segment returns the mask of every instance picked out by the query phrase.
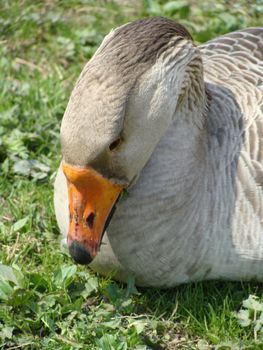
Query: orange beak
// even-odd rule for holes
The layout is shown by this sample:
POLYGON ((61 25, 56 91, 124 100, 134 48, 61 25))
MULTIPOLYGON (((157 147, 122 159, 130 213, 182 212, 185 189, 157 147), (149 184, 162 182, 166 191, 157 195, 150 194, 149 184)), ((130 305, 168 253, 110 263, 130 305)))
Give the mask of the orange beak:
POLYGON ((82 264, 89 264, 98 252, 102 238, 106 221, 123 188, 122 186, 113 183, 108 180, 91 168, 80 168, 67 164, 63 161, 62 168, 67 179, 69 206, 69 230, 67 240, 70 252, 75 261, 82 264))

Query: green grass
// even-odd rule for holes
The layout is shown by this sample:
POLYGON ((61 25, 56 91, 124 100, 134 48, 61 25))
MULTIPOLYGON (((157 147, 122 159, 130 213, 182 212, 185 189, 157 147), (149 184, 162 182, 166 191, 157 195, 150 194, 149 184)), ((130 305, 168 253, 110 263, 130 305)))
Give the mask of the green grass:
POLYGON ((120 6, 112 1, 79 0, 51 1, 3 0, 0 4, 0 159, 0 263, 0 349, 122 349, 263 349, 261 311, 262 303, 252 299, 242 306, 242 301, 251 294, 256 295, 262 300, 263 285, 256 283, 205 282, 181 286, 172 290, 142 289, 136 290, 131 279, 126 287, 96 275, 87 269, 74 265, 68 255, 60 249, 60 238, 54 215, 52 189, 55 172, 60 160, 59 132, 60 122, 74 83, 86 61, 92 56, 105 34, 114 27, 143 16, 162 15, 176 19, 188 27, 197 42, 201 42, 232 30, 254 25, 262 25, 263 15, 263 1, 204 1, 200 6, 196 0, 182 1, 138 1, 134 11, 133 5, 120 6))

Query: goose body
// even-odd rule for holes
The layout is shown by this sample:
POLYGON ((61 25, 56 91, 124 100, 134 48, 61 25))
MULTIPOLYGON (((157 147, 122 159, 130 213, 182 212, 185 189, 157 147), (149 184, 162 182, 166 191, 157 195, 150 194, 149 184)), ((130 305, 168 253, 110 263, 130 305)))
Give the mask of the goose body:
MULTIPOLYGON (((90 266, 101 274, 113 274, 117 279, 125 281, 128 275, 134 275, 137 285, 163 287, 170 287, 186 282, 209 279, 251 280, 263 280, 263 28, 251 28, 231 33, 196 47, 187 31, 175 22, 162 18, 153 18, 134 22, 116 29, 107 36, 94 56, 84 69, 74 89, 62 122, 61 135, 63 162, 79 169, 90 167, 112 183, 128 188, 128 196, 122 196, 116 205, 116 210, 105 233, 99 251, 90 266), (116 138, 121 143, 113 151, 110 146, 116 138)), ((55 184, 55 207, 58 224, 63 235, 67 237, 69 221, 67 180, 60 166, 55 184)), ((75 233, 78 241, 78 229, 74 226, 75 233)))

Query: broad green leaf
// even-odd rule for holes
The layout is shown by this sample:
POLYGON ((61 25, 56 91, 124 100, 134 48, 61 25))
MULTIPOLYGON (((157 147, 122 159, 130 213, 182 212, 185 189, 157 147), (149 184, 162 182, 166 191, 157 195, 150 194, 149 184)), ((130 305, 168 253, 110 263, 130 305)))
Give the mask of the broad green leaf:
POLYGON ((15 327, 7 326, 5 326, 1 329, 0 334, 0 339, 12 339, 13 335, 13 330, 14 332, 15 327))
POLYGON ((76 274, 77 270, 77 269, 76 265, 67 265, 60 267, 55 274, 54 281, 57 286, 64 286, 68 285, 71 281, 73 276, 76 274))
POLYGON ((16 276, 14 272, 12 267, 6 265, 0 264, 0 280, 5 281, 13 282, 16 285, 18 285, 18 281, 16 276))
POLYGON ((10 161, 9 158, 6 158, 2 164, 1 165, 1 172, 3 172, 3 174, 7 175, 9 172, 10 165, 10 161))
POLYGON ((16 232, 23 228, 26 224, 28 222, 29 216, 27 216, 19 220, 15 223, 14 222, 13 229, 16 232))
POLYGON ((12 287, 10 284, 10 283, 6 281, 0 280, 0 301, 1 299, 4 300, 8 300, 10 295, 12 295, 14 291, 13 285, 12 287))
POLYGON ((93 292, 98 290, 98 279, 95 277, 90 277, 86 283, 85 284, 85 290, 80 294, 82 294, 84 298, 86 298, 93 292))
POLYGON ((48 174, 50 170, 50 167, 45 164, 42 163, 35 159, 24 159, 22 160, 17 160, 15 161, 13 169, 16 174, 18 174, 26 176, 30 176, 38 180, 45 178, 48 174))
POLYGON ((245 310, 241 309, 236 315, 237 319, 238 319, 238 323, 243 327, 246 327, 250 325, 252 321, 251 321, 250 317, 250 313, 249 310, 245 310))
POLYGON ((98 345, 100 350, 126 350, 127 348, 127 342, 124 340, 118 339, 116 335, 108 334, 104 334, 100 339, 96 341, 97 345, 98 345))
POLYGON ((121 319, 119 318, 115 318, 111 320, 106 322, 102 322, 101 325, 107 328, 113 329, 117 329, 119 328, 121 323, 121 319))
POLYGON ((134 327, 136 330, 137 334, 141 334, 145 329, 146 325, 147 327, 148 322, 144 320, 135 320, 129 323, 129 327, 134 327))
POLYGON ((243 301, 243 307, 244 307, 251 310, 258 311, 263 311, 263 303, 258 301, 258 297, 254 296, 255 295, 250 295, 249 298, 243 301))
POLYGON ((20 160, 16 162, 15 163, 13 168, 14 172, 14 173, 26 176, 29 176, 31 169, 31 164, 29 160, 20 160))
POLYGON ((44 296, 38 304, 43 310, 46 310, 51 308, 55 306, 56 302, 56 300, 55 296, 51 295, 44 295, 44 296))

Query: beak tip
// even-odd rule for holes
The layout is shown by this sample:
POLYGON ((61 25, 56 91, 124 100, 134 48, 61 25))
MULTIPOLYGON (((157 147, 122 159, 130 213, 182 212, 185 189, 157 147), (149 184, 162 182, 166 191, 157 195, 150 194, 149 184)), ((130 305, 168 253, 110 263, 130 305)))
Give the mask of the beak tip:
POLYGON ((85 246, 76 240, 73 240, 69 246, 69 251, 72 257, 76 263, 83 265, 87 265, 91 263, 93 259, 93 258, 89 252, 85 247, 85 246))

